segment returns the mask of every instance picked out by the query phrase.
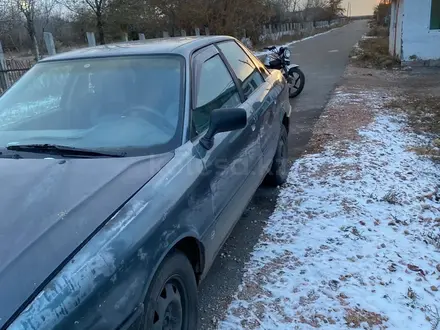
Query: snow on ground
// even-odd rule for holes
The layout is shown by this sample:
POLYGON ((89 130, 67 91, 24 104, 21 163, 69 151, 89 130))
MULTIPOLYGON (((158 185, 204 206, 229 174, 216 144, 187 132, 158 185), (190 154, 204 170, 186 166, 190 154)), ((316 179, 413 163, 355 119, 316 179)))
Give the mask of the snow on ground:
MULTIPOLYGON (((315 34, 311 36, 303 38, 304 39, 296 40, 280 45, 275 45, 277 48, 284 47, 289 47, 294 44, 300 42, 307 40, 312 39, 319 36, 329 33, 335 30, 340 28, 341 27, 336 27, 324 32, 315 34)), ((254 52, 254 55, 258 57, 259 56, 261 56, 266 55, 271 53, 271 51, 266 50, 264 51, 254 52)), ((276 41, 274 41, 274 45, 276 43, 276 41)))
MULTIPOLYGON (((440 329, 440 293, 436 290, 440 283, 440 191, 440 173, 438 165, 409 151, 410 147, 426 143, 426 138, 411 132, 403 115, 377 110, 377 96, 373 94, 364 104, 373 104, 375 118, 372 123, 359 131, 360 139, 346 143, 334 142, 321 153, 307 155, 295 162, 291 170, 287 184, 281 188, 276 209, 270 218, 246 268, 244 279, 227 313, 226 319, 219 324, 221 330, 246 329, 345 329, 350 328, 373 329, 440 329)), ((368 98, 368 93, 364 93, 363 98, 368 98)))

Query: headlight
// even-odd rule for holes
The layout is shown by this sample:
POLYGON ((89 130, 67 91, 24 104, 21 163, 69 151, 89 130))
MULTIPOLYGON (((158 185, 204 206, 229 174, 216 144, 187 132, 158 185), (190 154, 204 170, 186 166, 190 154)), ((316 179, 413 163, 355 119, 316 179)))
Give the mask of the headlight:
POLYGON ((290 50, 286 48, 284 51, 284 57, 286 58, 290 58, 291 54, 290 50))

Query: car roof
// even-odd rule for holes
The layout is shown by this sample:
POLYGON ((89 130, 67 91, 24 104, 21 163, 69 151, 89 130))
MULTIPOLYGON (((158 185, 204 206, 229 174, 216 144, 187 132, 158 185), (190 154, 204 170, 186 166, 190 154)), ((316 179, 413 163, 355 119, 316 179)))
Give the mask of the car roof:
POLYGON ((236 40, 232 37, 226 36, 200 36, 196 37, 183 37, 161 38, 110 44, 92 47, 88 47, 75 50, 48 57, 39 62, 44 62, 91 58, 109 57, 118 56, 143 55, 156 54, 176 54, 188 57, 196 50, 216 42, 228 40, 236 40))

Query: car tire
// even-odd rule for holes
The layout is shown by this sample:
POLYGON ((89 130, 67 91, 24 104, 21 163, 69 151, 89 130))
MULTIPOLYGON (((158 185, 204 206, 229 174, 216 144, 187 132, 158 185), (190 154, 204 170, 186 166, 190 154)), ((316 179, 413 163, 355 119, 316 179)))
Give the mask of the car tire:
POLYGON ((280 137, 278 143, 276 152, 270 169, 265 179, 264 183, 271 186, 277 186, 281 185, 287 181, 289 171, 288 164, 288 135, 286 127, 282 124, 280 137))
POLYGON ((174 251, 166 257, 159 267, 155 274, 147 293, 145 301, 145 307, 144 330, 166 329, 179 330, 193 330, 197 329, 198 315, 198 302, 197 285, 194 271, 187 257, 182 253, 178 251, 174 251))

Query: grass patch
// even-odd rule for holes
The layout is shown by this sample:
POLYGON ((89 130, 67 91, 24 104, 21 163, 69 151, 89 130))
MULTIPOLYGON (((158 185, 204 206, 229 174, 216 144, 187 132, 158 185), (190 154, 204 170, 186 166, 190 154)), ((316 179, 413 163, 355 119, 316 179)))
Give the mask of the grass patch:
POLYGON ((372 25, 370 28, 370 29, 367 34, 369 36, 383 37, 387 37, 388 39, 389 33, 389 28, 384 26, 376 25, 372 25))
POLYGON ((431 325, 431 330, 436 330, 440 328, 440 313, 438 308, 436 307, 438 306, 427 306, 426 309, 427 312, 426 319, 431 325))
POLYGON ((382 201, 386 202, 393 205, 401 205, 399 195, 397 192, 393 191, 389 191, 382 199, 382 201))
MULTIPOLYGON (((419 97, 416 95, 408 95, 395 99, 385 104, 386 107, 404 111, 408 116, 410 122, 417 132, 422 133, 431 133, 440 136, 440 96, 426 95, 419 97)), ((436 147, 440 147, 440 141, 434 138, 433 143, 436 147)))
POLYGON ((406 113, 410 124, 417 133, 430 134, 432 137, 431 144, 412 148, 410 149, 418 154, 430 157, 434 160, 440 160, 440 96, 426 95, 421 96, 410 94, 405 94, 404 96, 395 99, 385 104, 386 108, 397 109, 406 113))
POLYGON ((382 69, 389 69, 399 64, 399 62, 389 54, 389 41, 388 37, 374 37, 370 38, 363 39, 358 43, 358 47, 352 52, 352 57, 354 64, 362 67, 366 67, 382 69))
POLYGON ((384 69, 390 69, 400 64, 398 60, 389 54, 389 31, 388 27, 381 26, 371 22, 369 31, 367 33, 367 37, 362 38, 352 52, 350 56, 354 64, 361 67, 384 69))
POLYGON ((423 235, 426 242, 427 243, 432 245, 438 250, 440 250, 440 233, 431 231, 427 232, 424 232, 423 235))
POLYGON ((362 309, 356 307, 355 309, 347 309, 346 312, 345 319, 346 323, 349 328, 360 328, 363 323, 367 323, 370 328, 377 327, 380 329, 385 329, 386 327, 382 324, 388 321, 388 318, 379 314, 362 309))
POLYGON ((422 146, 418 147, 413 147, 408 149, 408 151, 410 151, 414 152, 419 155, 423 156, 427 156, 430 157, 435 160, 439 160, 440 162, 440 152, 437 148, 430 146, 422 146))

